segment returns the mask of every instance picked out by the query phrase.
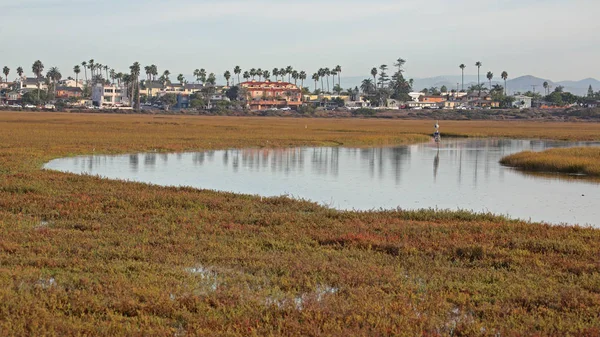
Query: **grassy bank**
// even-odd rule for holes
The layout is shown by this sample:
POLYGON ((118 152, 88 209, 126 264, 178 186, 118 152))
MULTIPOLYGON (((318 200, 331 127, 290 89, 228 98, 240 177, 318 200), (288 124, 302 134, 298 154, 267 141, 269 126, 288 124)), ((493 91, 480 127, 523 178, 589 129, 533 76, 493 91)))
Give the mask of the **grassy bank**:
MULTIPOLYGON (((433 126, 427 121, 333 120, 257 118, 207 118, 152 116, 40 114, 0 114, 0 331, 10 335, 241 335, 497 335, 600 335, 600 264, 600 231, 586 228, 541 225, 507 220, 492 215, 433 211, 338 212, 308 202, 279 198, 263 198, 182 188, 168 188, 39 170, 42 164, 51 158, 80 154, 309 145, 389 145, 427 140, 433 126)), ((594 140, 600 135, 600 124, 582 124, 445 122, 442 131, 465 135, 528 137, 539 135, 557 139, 594 140)))
POLYGON ((535 152, 527 151, 511 155, 503 158, 500 162, 504 165, 515 167, 525 170, 532 171, 561 173, 574 174, 582 174, 595 177, 600 177, 600 148, 590 148, 580 147, 578 148, 552 149, 541 152, 535 152))

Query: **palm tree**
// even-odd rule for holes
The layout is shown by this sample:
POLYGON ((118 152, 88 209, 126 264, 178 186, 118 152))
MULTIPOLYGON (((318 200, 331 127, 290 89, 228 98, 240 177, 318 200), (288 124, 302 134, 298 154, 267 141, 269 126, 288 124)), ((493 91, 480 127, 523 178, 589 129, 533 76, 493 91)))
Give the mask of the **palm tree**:
POLYGON ((250 73, 247 71, 245 71, 242 76, 247 82, 251 77, 250 73))
POLYGON ((75 72, 76 78, 76 87, 78 87, 78 76, 81 71, 80 67, 79 65, 75 65, 73 69, 74 74, 75 72))
POLYGON ((88 61, 88 67, 90 68, 92 81, 93 81, 94 75, 94 71, 95 67, 94 63, 94 59, 90 59, 90 61, 88 61))
POLYGON ((166 83, 170 82, 169 78, 170 74, 171 74, 169 70, 165 70, 163 73, 163 77, 164 77, 166 83))
POLYGON ((294 80, 295 80, 294 84, 297 85, 297 81, 299 77, 299 72, 295 70, 293 70, 291 75, 294 80))
POLYGON ((155 78, 158 74, 158 69, 156 65, 151 65, 151 69, 152 81, 155 81, 156 78, 155 78))
POLYGON ((8 76, 10 72, 10 70, 8 66, 4 66, 3 71, 4 76, 5 74, 5 82, 8 82, 8 76))
POLYGON ((273 68, 272 73, 272 74, 275 78, 276 81, 278 81, 278 76, 280 75, 279 70, 278 68, 273 68))
POLYGON ((291 66, 287 66, 285 70, 285 71, 288 76, 288 82, 291 82, 291 78, 290 78, 293 71, 293 67, 291 66))
POLYGON ((325 77, 326 73, 324 68, 320 68, 318 71, 318 74, 320 78, 321 84, 321 92, 325 91, 324 90, 324 85, 323 78, 325 77))
POLYGON ((85 61, 84 60, 81 64, 81 65, 84 69, 84 71, 86 83, 86 85, 88 81, 87 74, 87 62, 85 61))
POLYGON ((205 69, 201 67, 199 75, 200 77, 201 82, 202 80, 203 86, 206 82, 207 78, 207 73, 205 69))
POLYGON ((312 77, 312 81, 313 79, 315 83, 315 93, 317 89, 317 84, 319 80, 320 77, 318 73, 314 73, 312 77))
POLYGON ((462 64, 458 67, 461 69, 462 73, 462 84, 461 91, 465 92, 464 91, 464 69, 466 68, 465 64, 462 64))
POLYGON ((182 87, 185 79, 183 75, 184 74, 179 74, 177 77, 178 82, 179 80, 180 85, 182 85, 182 87))
POLYGON ((17 71, 17 73, 20 79, 21 77, 22 79, 22 76, 24 72, 23 68, 20 66, 19 66, 16 71, 17 71))
POLYGON ((240 79, 240 75, 242 71, 241 67, 239 66, 235 66, 234 70, 234 74, 237 75, 238 81, 238 86, 241 82, 240 79))
POLYGON ((259 81, 262 81, 263 74, 263 70, 260 68, 259 67, 256 71, 256 75, 259 76, 259 81))
POLYGON ((40 97, 40 79, 42 75, 44 68, 44 67, 43 63, 39 60, 38 60, 33 63, 32 68, 33 73, 36 75, 37 81, 38 92, 37 93, 38 95, 37 99, 39 103, 40 97))
POLYGON ((265 80, 265 81, 269 80, 269 79, 271 75, 269 71, 268 70, 264 70, 266 71, 262 71, 264 72, 262 73, 265 80))
POLYGON ((56 85, 58 81, 62 78, 60 71, 57 67, 51 67, 47 74, 47 78, 51 81, 53 90, 54 97, 56 97, 56 85))
POLYGON ((342 69, 340 65, 337 65, 334 69, 334 70, 336 73, 338 77, 338 84, 341 88, 341 80, 340 75, 342 71, 342 69))
POLYGON ((505 84, 504 88, 505 92, 505 96, 507 96, 507 83, 508 73, 505 71, 504 70, 501 74, 501 78, 503 79, 505 84))
POLYGON ((227 82, 227 83, 228 88, 230 83, 229 81, 231 77, 231 74, 229 70, 228 70, 224 72, 224 78, 225 78, 227 82))
POLYGON ((335 89, 335 79, 337 75, 337 72, 336 72, 334 67, 331 71, 331 75, 333 76, 332 84, 335 89))
POLYGON ((111 69, 110 72, 111 84, 114 85, 114 81, 116 77, 116 73, 114 69, 111 69))
POLYGON ((373 87, 373 81, 370 79, 368 78, 363 80, 360 87, 364 94, 365 93, 369 93, 372 91, 373 87))
POLYGON ((251 68, 249 73, 252 78, 252 80, 254 80, 256 75, 257 75, 257 70, 255 68, 251 68))
POLYGON ((104 69, 106 73, 106 80, 108 80, 109 76, 109 67, 106 65, 104 65, 104 69))
POLYGON ((493 73, 490 71, 489 70, 486 76, 489 82, 490 88, 490 92, 492 87, 492 86, 491 82, 493 78, 493 73))
POLYGON ((303 83, 306 78, 307 78, 307 75, 305 71, 301 71, 299 74, 299 78, 301 81, 301 87, 303 87, 303 83))
POLYGON ((328 88, 327 92, 330 92, 329 81, 329 77, 331 74, 331 72, 329 68, 325 68, 324 71, 324 72, 327 77, 327 88, 328 88))
POLYGON ((136 105, 135 107, 138 112, 140 108, 140 99, 139 86, 139 82, 140 66, 139 62, 134 62, 132 66, 130 66, 130 68, 133 84, 135 88, 133 91, 134 94, 136 99, 136 105))
POLYGON ((546 80, 543 84, 543 86, 546 92, 546 95, 548 95, 548 92, 549 84, 546 80))
MULTIPOLYGON (((477 61, 475 65, 477 66, 478 70, 478 86, 480 86, 480 67, 482 66, 482 62, 478 61, 477 61)), ((481 89, 479 89, 479 97, 481 94, 481 89)))
POLYGON ((196 81, 194 82, 198 83, 199 79, 200 70, 199 69, 195 69, 193 73, 193 75, 196 79, 196 81))
POLYGON ((371 76, 373 76, 373 83, 374 85, 377 81, 376 82, 376 77, 378 73, 378 69, 375 67, 371 69, 371 76))
POLYGON ((146 75, 146 79, 149 80, 151 75, 151 66, 145 66, 144 69, 146 75))

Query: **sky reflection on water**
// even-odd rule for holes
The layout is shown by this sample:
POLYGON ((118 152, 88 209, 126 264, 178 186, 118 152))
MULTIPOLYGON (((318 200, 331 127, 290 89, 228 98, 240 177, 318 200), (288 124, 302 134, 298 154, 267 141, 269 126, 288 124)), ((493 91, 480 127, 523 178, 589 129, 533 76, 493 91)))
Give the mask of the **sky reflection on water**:
POLYGON ((554 147, 600 145, 596 143, 573 143, 532 140, 485 139, 444 139, 439 148, 433 143, 396 147, 374 148, 347 148, 333 147, 311 148, 224 150, 190 153, 165 154, 151 153, 114 156, 88 156, 58 159, 47 164, 44 168, 75 173, 84 173, 106 177, 171 186, 185 186, 267 196, 284 195, 312 200, 334 208, 363 210, 403 208, 408 209, 424 208, 457 209, 492 212, 522 219, 555 223, 586 224, 598 225, 600 197, 598 181, 554 175, 533 175, 502 166, 497 162, 504 156, 524 150, 539 151, 554 147))

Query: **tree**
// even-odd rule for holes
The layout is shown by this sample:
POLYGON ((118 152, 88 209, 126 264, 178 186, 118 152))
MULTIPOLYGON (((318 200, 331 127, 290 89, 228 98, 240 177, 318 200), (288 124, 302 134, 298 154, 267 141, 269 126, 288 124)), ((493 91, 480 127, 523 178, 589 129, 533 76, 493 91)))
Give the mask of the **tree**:
POLYGON ((333 92, 334 92, 338 95, 339 95, 343 92, 343 88, 338 84, 335 84, 333 88, 333 92))
POLYGON ((203 84, 205 84, 207 80, 207 73, 205 69, 203 68, 201 68, 199 74, 200 82, 201 80, 203 84))
POLYGON ((25 93, 22 97, 22 103, 24 104, 28 104, 39 105, 47 101, 47 94, 46 92, 39 89, 34 89, 36 90, 29 91, 25 93))
POLYGON ((325 77, 326 73, 324 68, 320 68, 318 71, 318 73, 321 83, 321 90, 323 93, 324 89, 323 78, 325 77))
POLYGON ((448 92, 448 90, 446 86, 444 85, 440 88, 440 92, 443 94, 447 94, 448 92))
POLYGON ((94 70, 96 69, 95 66, 94 59, 90 59, 90 61, 88 61, 88 66, 91 72, 91 73, 90 77, 91 76, 93 82, 94 74, 94 70))
MULTIPOLYGON (((479 88, 481 88, 480 84, 480 69, 482 65, 482 62, 478 61, 477 61, 475 65, 477 66, 478 70, 478 84, 479 88)), ((481 89, 479 91, 479 95, 481 95, 481 89)))
POLYGON ((226 91, 226 95, 231 101, 235 101, 238 100, 240 92, 240 87, 238 86, 234 86, 232 87, 226 91))
POLYGON ((20 79, 22 78, 24 71, 22 67, 20 66, 19 66, 16 71, 17 71, 17 73, 20 79))
POLYGON ((106 78, 108 81, 109 76, 108 69, 109 71, 109 67, 106 65, 105 64, 104 69, 106 73, 106 78))
POLYGON ((594 96, 594 92, 591 84, 590 83, 588 90, 587 97, 592 98, 594 96))
POLYGON ((3 68, 3 73, 5 76, 5 82, 8 82, 8 76, 10 72, 10 71, 9 67, 5 66, 3 68))
POLYGON ((38 93, 37 91, 38 97, 38 102, 40 99, 40 79, 42 76, 42 72, 43 74, 44 67, 43 63, 39 60, 38 60, 34 62, 32 66, 32 72, 36 75, 37 81, 38 93))
POLYGON ((362 91, 362 92, 366 94, 371 93, 374 91, 374 83, 371 79, 367 78, 362 81, 360 88, 362 91))
POLYGON ((386 72, 388 68, 387 65, 384 64, 379 67, 380 72, 379 77, 379 84, 381 85, 381 89, 383 89, 385 85, 389 80, 389 77, 386 72))
POLYGON ((223 75, 226 80, 227 84, 227 88, 228 87, 230 86, 230 82, 231 74, 229 70, 228 70, 224 72, 224 75, 223 75))
POLYGON ((259 76, 259 81, 262 81, 263 74, 263 70, 260 68, 259 67, 256 71, 256 75, 259 76))
POLYGON ((251 77, 251 76, 248 71, 246 71, 243 73, 243 77, 247 82, 251 77))
POLYGON ((297 81, 299 77, 299 72, 295 70, 293 70, 291 75, 294 80, 294 84, 297 85, 297 81))
POLYGON ((81 71, 80 67, 79 65, 75 65, 73 69, 74 74, 75 72, 76 78, 76 87, 78 87, 78 76, 81 71))
POLYGON ((56 67, 51 67, 46 76, 49 81, 51 81, 54 94, 54 98, 56 95, 56 85, 58 81, 62 78, 62 76, 58 68, 56 67))
POLYGON ((176 104, 177 104, 177 96, 174 94, 164 94, 166 95, 162 96, 160 100, 163 105, 167 111, 168 111, 170 107, 176 104))
POLYGON ((315 83, 315 93, 317 89, 317 85, 320 77, 318 73, 314 73, 311 78, 312 78, 312 79, 315 83))
POLYGON ((170 83, 170 79, 169 78, 170 74, 171 74, 169 70, 165 70, 163 73, 164 81, 166 83, 170 83))
POLYGON ((462 85, 461 89, 464 93, 464 69, 466 68, 465 64, 462 64, 458 67, 461 69, 462 73, 462 85))
POLYGON ((271 74, 270 73, 268 70, 264 70, 266 71, 263 71, 263 76, 265 80, 265 81, 270 79, 271 74))
POLYGON ((293 71, 293 67, 291 66, 287 66, 285 69, 285 71, 288 76, 288 82, 291 82, 291 75, 293 71))
POLYGON ((151 69, 152 81, 155 81, 156 77, 157 75, 158 77, 158 69, 156 65, 151 65, 151 69))
POLYGON ((151 76, 151 66, 145 66, 144 69, 146 75, 146 79, 149 80, 150 80, 151 76))
POLYGON ((84 69, 85 78, 86 84, 88 83, 87 72, 87 62, 85 61, 84 60, 81 64, 81 65, 84 69))
POLYGON ((371 76, 373 76, 373 84, 374 86, 376 82, 377 83, 376 77, 378 73, 378 71, 376 67, 375 67, 371 69, 371 76))
POLYGON ((342 67, 339 65, 337 65, 334 69, 338 77, 338 84, 341 88, 341 80, 340 75, 342 71, 342 67))
POLYGON ((177 79, 181 86, 182 84, 183 86, 185 79, 184 77, 183 74, 179 74, 177 77, 177 79))
POLYGON ((304 80, 306 80, 307 76, 307 75, 305 71, 301 71, 299 74, 299 78, 301 81, 301 87, 304 87, 303 82, 304 84, 304 80))
POLYGON ((330 74, 331 76, 331 71, 328 67, 324 68, 324 73, 326 77, 327 75, 327 88, 328 88, 327 92, 329 93, 330 92, 329 79, 330 74))
POLYGON ((503 71, 501 74, 501 77, 504 81, 504 93, 506 97, 507 95, 507 81, 508 75, 507 71, 503 71))
POLYGON ((216 77, 214 73, 210 73, 208 76, 207 81, 207 83, 213 85, 213 86, 216 85, 216 77))
POLYGON ((493 78, 493 73, 490 71, 489 70, 486 76, 489 82, 490 87, 490 91, 492 86, 491 82, 493 78))
POLYGON ((199 69, 195 69, 193 72, 193 76, 194 76, 196 80, 196 82, 197 85, 199 81, 200 71, 199 69))
POLYGON ((141 69, 139 62, 134 62, 130 68, 132 79, 133 86, 132 91, 135 97, 135 107, 136 111, 140 111, 140 103, 139 82, 139 77, 141 69))
POLYGON ((242 83, 240 81, 240 75, 242 71, 241 67, 239 66, 235 66, 234 70, 234 74, 237 75, 238 80, 238 84, 242 83))
POLYGON ((549 93, 549 84, 546 80, 543 84, 543 87, 545 90, 546 95, 550 94, 549 93))

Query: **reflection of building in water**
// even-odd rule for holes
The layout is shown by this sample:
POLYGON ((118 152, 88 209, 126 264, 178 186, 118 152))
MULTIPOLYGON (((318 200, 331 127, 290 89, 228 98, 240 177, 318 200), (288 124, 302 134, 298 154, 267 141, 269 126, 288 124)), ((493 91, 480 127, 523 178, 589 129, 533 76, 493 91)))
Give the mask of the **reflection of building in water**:
POLYGON ((132 171, 136 171, 137 172, 139 168, 139 155, 137 154, 132 154, 130 155, 129 156, 129 166, 132 171))
POLYGON ((144 164, 145 168, 154 168, 156 165, 157 155, 153 153, 149 153, 144 155, 144 164))

